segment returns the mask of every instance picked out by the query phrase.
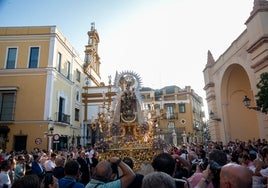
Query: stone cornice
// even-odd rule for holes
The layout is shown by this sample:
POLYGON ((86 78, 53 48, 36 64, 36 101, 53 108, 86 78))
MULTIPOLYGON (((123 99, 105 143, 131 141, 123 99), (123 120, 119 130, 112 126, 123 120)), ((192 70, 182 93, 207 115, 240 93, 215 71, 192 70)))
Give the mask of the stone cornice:
POLYGON ((258 48, 265 43, 268 43, 268 35, 264 35, 264 36, 258 39, 255 43, 250 46, 247 50, 248 53, 252 53, 258 48))
POLYGON ((207 83, 203 89, 206 90, 211 87, 214 87, 215 85, 215 83, 213 82, 209 82, 208 85, 207 83))
POLYGON ((268 65, 268 55, 266 56, 264 56, 266 57, 262 59, 251 66, 252 69, 254 69, 254 72, 257 72, 265 67, 267 67, 268 65))

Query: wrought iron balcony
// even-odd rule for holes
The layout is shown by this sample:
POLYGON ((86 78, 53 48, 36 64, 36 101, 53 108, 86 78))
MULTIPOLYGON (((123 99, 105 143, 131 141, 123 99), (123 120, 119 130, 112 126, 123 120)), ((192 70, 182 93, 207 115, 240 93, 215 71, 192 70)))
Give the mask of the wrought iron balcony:
POLYGON ((3 124, 9 124, 14 123, 14 121, 13 117, 7 116, 0 116, 0 123, 3 124))
POLYGON ((56 121, 59 122, 63 123, 70 124, 70 115, 69 115, 62 113, 57 112, 56 115, 56 121))
POLYGON ((178 119, 178 113, 165 113, 164 118, 165 119, 178 119))

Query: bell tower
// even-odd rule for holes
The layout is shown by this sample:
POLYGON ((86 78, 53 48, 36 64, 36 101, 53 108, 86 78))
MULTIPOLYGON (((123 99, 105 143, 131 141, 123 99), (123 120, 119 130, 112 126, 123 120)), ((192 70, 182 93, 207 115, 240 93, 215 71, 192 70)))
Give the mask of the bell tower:
POLYGON ((96 29, 95 28, 95 22, 91 23, 91 29, 92 30, 88 31, 88 43, 85 47, 85 51, 84 68, 84 72, 89 78, 89 79, 93 81, 93 82, 96 86, 100 86, 100 78, 101 80, 100 73, 100 58, 98 54, 99 35, 98 34, 96 29))

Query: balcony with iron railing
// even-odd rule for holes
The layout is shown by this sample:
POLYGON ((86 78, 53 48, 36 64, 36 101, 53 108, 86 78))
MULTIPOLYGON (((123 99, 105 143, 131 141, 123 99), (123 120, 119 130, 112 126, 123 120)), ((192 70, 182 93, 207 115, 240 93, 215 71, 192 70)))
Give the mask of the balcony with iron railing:
POLYGON ((62 113, 56 112, 56 120, 55 118, 56 122, 67 124, 70 124, 70 115, 69 115, 62 113))
POLYGON ((164 119, 178 119, 178 113, 177 112, 175 113, 166 113, 163 115, 164 119))
POLYGON ((9 123, 13 123, 14 121, 14 114, 10 113, 0 113, 0 123, 2 124, 9 123))

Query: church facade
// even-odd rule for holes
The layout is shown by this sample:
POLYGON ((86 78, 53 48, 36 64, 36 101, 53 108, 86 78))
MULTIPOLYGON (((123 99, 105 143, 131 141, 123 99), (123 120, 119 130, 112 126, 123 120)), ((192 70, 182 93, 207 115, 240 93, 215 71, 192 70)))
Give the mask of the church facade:
POLYGON ((231 141, 239 140, 244 141, 262 139, 268 139, 268 116, 265 114, 250 108, 244 107, 243 100, 246 96, 251 99, 252 105, 250 106, 255 107, 255 95, 259 92, 256 86, 260 79, 261 74, 268 71, 268 2, 264 0, 255 0, 254 5, 249 17, 245 22, 246 28, 232 43, 228 49, 215 61, 210 51, 208 51, 207 63, 203 71, 205 84, 204 89, 206 92, 206 98, 210 117, 208 121, 208 126, 212 142, 213 141, 221 141, 224 143, 231 141))

